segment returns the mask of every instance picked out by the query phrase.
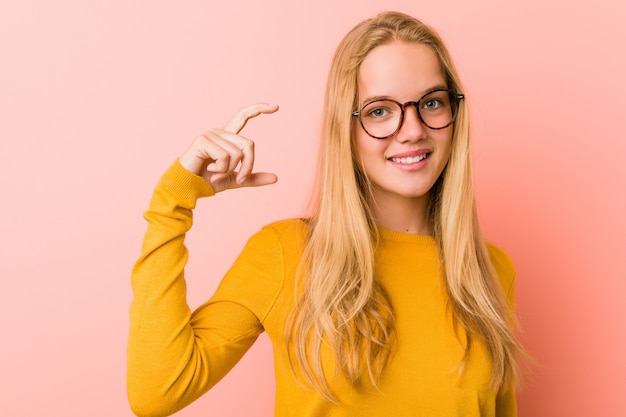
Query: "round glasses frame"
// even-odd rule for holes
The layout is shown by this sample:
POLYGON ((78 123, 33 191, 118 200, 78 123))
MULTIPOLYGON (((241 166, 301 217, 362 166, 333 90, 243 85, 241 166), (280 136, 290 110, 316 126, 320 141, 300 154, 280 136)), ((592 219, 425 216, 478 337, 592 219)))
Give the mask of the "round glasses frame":
POLYGON ((405 109, 411 105, 416 107, 416 112, 421 123, 430 129, 435 130, 440 130, 449 127, 456 119, 460 102, 465 96, 462 94, 446 89, 436 89, 427 93, 418 100, 405 102, 404 104, 392 99, 378 99, 366 102, 361 108, 361 110, 355 111, 352 114, 353 117, 357 117, 364 131, 373 138, 378 139, 386 139, 396 134, 400 129, 404 121, 405 109), (380 136, 372 135, 365 127, 362 118, 362 112, 364 108, 377 101, 386 101, 395 103, 399 106, 401 113, 397 128, 390 135, 380 136), (452 115, 450 122, 444 126, 438 127, 431 127, 425 122, 421 114, 419 106, 423 99, 436 92, 447 92, 449 96, 450 100, 452 115))

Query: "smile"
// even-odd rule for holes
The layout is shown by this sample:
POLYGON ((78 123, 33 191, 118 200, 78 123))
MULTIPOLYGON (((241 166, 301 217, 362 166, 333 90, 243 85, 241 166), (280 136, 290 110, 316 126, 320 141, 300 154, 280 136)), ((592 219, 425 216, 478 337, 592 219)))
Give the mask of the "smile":
POLYGON ((391 161, 395 163, 406 164, 413 164, 419 162, 427 157, 429 154, 425 153, 420 155, 410 157, 390 158, 391 161))

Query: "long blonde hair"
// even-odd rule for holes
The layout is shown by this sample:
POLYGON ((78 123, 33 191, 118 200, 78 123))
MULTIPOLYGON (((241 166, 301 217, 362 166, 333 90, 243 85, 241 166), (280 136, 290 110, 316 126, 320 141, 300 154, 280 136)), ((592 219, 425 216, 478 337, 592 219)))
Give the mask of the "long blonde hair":
MULTIPOLYGON (((436 53, 450 90, 462 92, 460 80, 444 44, 433 30, 419 21, 402 13, 387 12, 361 23, 349 32, 339 45, 331 65, 325 98, 315 210, 310 220, 309 236, 299 270, 296 305, 288 323, 286 331, 292 368, 299 380, 312 387, 328 400, 337 401, 328 384, 328 371, 322 368, 321 347, 328 344, 334 354, 335 368, 354 384, 363 382, 364 375, 375 386, 394 348, 395 338, 393 309, 385 291, 374 278, 373 268, 377 229, 369 205, 369 182, 356 160, 351 114, 358 105, 357 75, 361 64, 370 51, 379 46, 397 40, 428 45, 436 53)), ((460 370, 467 359, 473 340, 477 337, 484 341, 492 360, 491 386, 495 389, 517 381, 516 354, 520 347, 513 333, 512 316, 480 231, 475 207, 470 149, 468 110, 462 100, 454 127, 451 155, 446 168, 431 190, 428 217, 437 243, 445 277, 448 296, 454 319, 466 332, 465 354, 460 370)))

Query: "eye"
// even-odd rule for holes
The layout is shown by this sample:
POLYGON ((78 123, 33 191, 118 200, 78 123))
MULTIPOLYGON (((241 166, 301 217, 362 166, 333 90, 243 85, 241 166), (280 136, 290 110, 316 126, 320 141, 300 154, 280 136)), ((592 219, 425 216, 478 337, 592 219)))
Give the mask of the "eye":
POLYGON ((375 118, 379 118, 383 117, 388 114, 388 109, 387 109, 383 107, 377 107, 372 109, 368 109, 366 116, 369 117, 375 118))
POLYGON ((450 106, 450 99, 447 90, 438 90, 430 93, 426 95, 421 99, 419 104, 420 110, 431 112, 438 111, 442 111, 450 106))
POLYGON ((441 100, 433 98, 431 98, 424 102, 422 106, 423 109, 428 110, 432 110, 437 109, 445 105, 441 100))
POLYGON ((379 100, 368 104, 362 109, 362 115, 364 119, 367 119, 373 122, 374 121, 380 122, 395 118, 400 113, 400 109, 397 103, 387 100, 379 100))

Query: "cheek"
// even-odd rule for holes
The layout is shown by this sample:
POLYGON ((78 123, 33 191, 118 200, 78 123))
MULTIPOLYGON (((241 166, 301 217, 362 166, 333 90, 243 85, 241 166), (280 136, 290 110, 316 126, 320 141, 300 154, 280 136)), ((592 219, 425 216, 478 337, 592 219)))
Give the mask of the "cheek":
POLYGON ((354 141, 355 154, 358 160, 364 161, 368 160, 377 159, 377 160, 384 159, 385 151, 388 145, 388 140, 380 140, 372 138, 359 127, 357 127, 354 134, 355 142, 354 141))
POLYGON ((365 159, 367 159, 367 155, 371 152, 368 148, 367 138, 364 137, 365 135, 363 131, 358 127, 353 128, 354 136, 354 147, 353 145, 354 150, 355 158, 360 167, 362 166, 365 159))
POLYGON ((442 162, 445 166, 447 164, 451 156, 452 150, 452 134, 448 134, 442 136, 439 141, 439 148, 442 152, 441 151, 442 158, 442 162))
POLYGON ((385 160, 384 155, 385 153, 383 144, 382 144, 368 136, 361 141, 357 139, 356 148, 356 156, 359 166, 366 171, 374 169, 380 165, 385 160))

